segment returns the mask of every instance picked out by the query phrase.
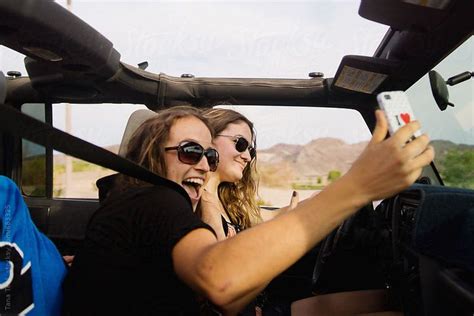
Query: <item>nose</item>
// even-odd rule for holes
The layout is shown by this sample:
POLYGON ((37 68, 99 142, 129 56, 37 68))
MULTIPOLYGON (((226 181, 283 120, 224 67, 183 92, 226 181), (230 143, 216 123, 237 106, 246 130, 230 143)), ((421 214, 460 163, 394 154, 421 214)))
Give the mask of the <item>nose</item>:
POLYGON ((194 167, 196 169, 203 172, 209 172, 210 170, 210 168, 206 157, 204 155, 200 160, 194 167))
POLYGON ((249 149, 247 148, 244 152, 240 153, 242 154, 240 155, 243 160, 248 163, 249 162, 251 161, 251 157, 249 149))

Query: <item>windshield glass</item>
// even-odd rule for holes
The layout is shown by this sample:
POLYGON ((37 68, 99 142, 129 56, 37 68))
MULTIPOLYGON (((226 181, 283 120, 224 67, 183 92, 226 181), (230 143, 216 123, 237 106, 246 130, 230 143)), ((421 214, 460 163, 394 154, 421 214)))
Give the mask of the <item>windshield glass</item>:
MULTIPOLYGON (((121 61, 133 65, 146 61, 149 65, 147 71, 177 76, 186 73, 201 77, 308 78, 309 72, 322 72, 327 77, 333 77, 343 56, 350 54, 371 56, 374 52, 389 27, 358 16, 359 1, 322 0, 298 1, 268 1, 264 0, 244 1, 176 1, 154 0, 141 1, 97 0, 71 0, 68 7, 65 0, 56 0, 110 40, 121 55, 121 61)), ((17 70, 25 74, 22 55, 10 50, 1 50, 0 61, 4 71, 17 70)))
MULTIPOLYGON (((429 134, 436 151, 435 163, 442 178, 446 185, 474 189, 474 103, 473 99, 474 87, 474 80, 465 81, 453 86, 448 86, 449 94, 449 101, 454 104, 454 108, 449 106, 442 112, 437 105, 431 91, 429 77, 426 75, 415 84, 407 92, 414 110, 415 114, 422 124, 423 130, 429 134)), ((471 37, 448 56, 434 68, 445 80, 466 71, 472 71, 474 67, 473 48, 473 38, 471 37)))

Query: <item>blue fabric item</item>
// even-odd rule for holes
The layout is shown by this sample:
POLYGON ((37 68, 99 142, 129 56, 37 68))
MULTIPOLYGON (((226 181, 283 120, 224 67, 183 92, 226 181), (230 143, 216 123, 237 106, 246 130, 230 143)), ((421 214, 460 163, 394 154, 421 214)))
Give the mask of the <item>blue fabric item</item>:
POLYGON ((31 218, 27 207, 15 183, 6 177, 0 176, 0 217, 1 229, 0 252, 0 314, 17 315, 60 315, 62 302, 62 282, 67 270, 64 262, 56 247, 45 235, 38 231, 31 218))
POLYGON ((412 188, 416 190, 421 190, 421 201, 416 213, 416 222, 414 230, 414 247, 421 253, 442 260, 443 262, 467 269, 474 272, 474 191, 472 190, 425 185, 416 185, 412 188))

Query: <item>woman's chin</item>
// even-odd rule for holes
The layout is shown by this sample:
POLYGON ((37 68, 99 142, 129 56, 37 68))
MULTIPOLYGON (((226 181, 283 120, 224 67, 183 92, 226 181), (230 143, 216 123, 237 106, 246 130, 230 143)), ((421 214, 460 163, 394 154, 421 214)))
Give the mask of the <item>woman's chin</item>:
POLYGON ((236 182, 241 180, 243 177, 243 170, 245 169, 239 169, 239 170, 236 174, 236 182))
POLYGON ((238 182, 242 179, 243 175, 242 173, 237 173, 233 174, 230 178, 229 176, 229 179, 228 181, 225 182, 229 182, 234 183, 238 182))
POLYGON ((221 174, 220 180, 221 182, 225 182, 234 183, 240 181, 243 177, 243 170, 239 167, 232 170, 228 170, 231 171, 224 174, 221 174))

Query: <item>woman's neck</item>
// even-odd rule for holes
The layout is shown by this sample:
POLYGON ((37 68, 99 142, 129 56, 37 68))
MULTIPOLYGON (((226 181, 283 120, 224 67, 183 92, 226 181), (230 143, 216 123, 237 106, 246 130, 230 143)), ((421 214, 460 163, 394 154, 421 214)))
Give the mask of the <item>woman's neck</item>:
POLYGON ((205 186, 206 191, 218 197, 218 187, 221 182, 219 176, 216 174, 211 174, 210 177, 205 186))
POLYGON ((221 182, 219 177, 218 174, 211 174, 211 175, 205 186, 205 190, 209 193, 214 196, 216 201, 218 204, 219 211, 224 218, 225 220, 229 222, 230 220, 228 216, 222 203, 219 198, 218 187, 221 182))

